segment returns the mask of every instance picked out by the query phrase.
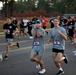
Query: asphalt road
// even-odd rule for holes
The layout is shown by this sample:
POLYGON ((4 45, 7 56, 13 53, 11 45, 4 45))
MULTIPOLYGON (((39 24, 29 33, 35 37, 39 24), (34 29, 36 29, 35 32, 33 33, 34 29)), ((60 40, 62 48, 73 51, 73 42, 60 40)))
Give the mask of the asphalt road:
MULTIPOLYGON (((30 61, 29 58, 31 50, 32 40, 31 40, 27 37, 26 36, 21 38, 20 40, 16 35, 14 39, 15 42, 19 41, 20 45, 20 48, 15 47, 11 48, 11 52, 10 52, 8 61, 6 61, 0 62, 0 75, 39 75, 38 72, 40 70, 35 68, 36 63, 30 61)), ((63 62, 61 63, 65 73, 63 74, 66 75, 76 75, 76 56, 73 55, 73 51, 75 50, 74 45, 72 45, 68 42, 70 41, 66 41, 66 48, 65 52, 67 55, 69 59, 69 63, 67 64, 66 64, 63 62)), ((45 48, 46 48, 45 53, 43 59, 45 65, 46 73, 43 75, 57 75, 55 74, 59 71, 58 70, 55 66, 52 58, 52 52, 51 54, 52 47, 51 43, 49 44, 47 44, 47 41, 46 43, 48 37, 46 34, 45 40, 46 44, 45 48)), ((4 36, 1 36, 0 34, 0 53, 2 53, 4 57, 5 54, 6 46, 6 44, 4 36)))

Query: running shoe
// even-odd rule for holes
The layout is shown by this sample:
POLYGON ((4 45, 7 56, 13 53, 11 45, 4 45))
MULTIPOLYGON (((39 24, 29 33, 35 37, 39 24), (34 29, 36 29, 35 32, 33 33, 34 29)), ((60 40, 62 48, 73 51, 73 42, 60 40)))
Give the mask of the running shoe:
POLYGON ((47 71, 45 69, 41 69, 43 70, 39 71, 39 74, 43 74, 47 71))
POLYGON ((60 75, 64 74, 64 71, 59 70, 59 72, 55 75, 60 75))
POLYGON ((2 54, 0 54, 0 59, 2 62, 3 59, 2 54))
POLYGON ((3 59, 4 60, 8 60, 8 56, 6 54, 3 59))
POLYGON ((75 51, 72 52, 75 53, 76 53, 76 49, 75 51))
POLYGON ((64 62, 67 64, 69 61, 66 55, 67 54, 62 55, 65 57, 64 62))
POLYGON ((18 42, 16 43, 18 48, 20 47, 18 42))
POLYGON ((72 41, 70 44, 74 44, 72 41))
POLYGON ((76 56, 76 53, 74 53, 74 56, 76 56))
POLYGON ((38 69, 40 68, 40 64, 37 63, 36 66, 37 70, 38 69))

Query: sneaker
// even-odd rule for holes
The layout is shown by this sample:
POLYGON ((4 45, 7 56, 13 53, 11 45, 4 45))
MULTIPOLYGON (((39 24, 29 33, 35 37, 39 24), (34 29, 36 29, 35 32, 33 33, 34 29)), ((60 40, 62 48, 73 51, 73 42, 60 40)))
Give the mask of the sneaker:
POLYGON ((76 56, 76 53, 74 53, 74 56, 76 56))
POLYGON ((4 60, 8 60, 8 56, 6 54, 3 59, 4 60))
POLYGON ((59 72, 55 75, 60 75, 64 74, 64 71, 59 70, 59 72))
POLYGON ((16 44, 18 45, 15 45, 19 48, 20 47, 18 42, 16 44))
POLYGON ((39 74, 43 74, 47 71, 45 69, 41 69, 43 70, 39 71, 39 74))
POLYGON ((67 64, 69 60, 68 59, 66 55, 67 54, 62 55, 65 57, 64 62, 67 64))
POLYGON ((2 54, 0 54, 0 59, 2 62, 3 59, 2 54))
POLYGON ((40 64, 37 63, 36 66, 37 70, 38 69, 40 68, 40 64))
POLYGON ((70 44, 74 44, 72 41, 70 44))
POLYGON ((76 49, 75 51, 72 52, 75 53, 76 53, 76 49))

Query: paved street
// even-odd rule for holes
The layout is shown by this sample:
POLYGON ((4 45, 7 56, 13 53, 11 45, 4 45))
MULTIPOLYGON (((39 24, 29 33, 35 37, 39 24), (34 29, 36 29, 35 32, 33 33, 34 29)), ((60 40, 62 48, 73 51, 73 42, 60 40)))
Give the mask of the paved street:
MULTIPOLYGON (((36 63, 31 62, 29 59, 30 54, 31 50, 32 40, 31 40, 26 36, 19 39, 16 35, 14 39, 15 43, 17 41, 19 41, 20 45, 20 48, 14 47, 11 48, 11 52, 10 52, 8 61, 6 61, 0 62, 0 75, 39 75, 38 72, 39 70, 35 68, 36 63)), ((71 45, 67 39, 66 44, 66 48, 65 52, 67 55, 69 59, 69 63, 67 64, 66 65, 63 61, 62 64, 65 74, 64 72, 64 75, 76 75, 76 56, 73 55, 73 51, 75 50, 74 45, 71 45)), ((45 45, 46 48, 45 53, 43 59, 45 65, 46 71, 47 72, 43 75, 57 75, 55 74, 59 71, 58 70, 55 66, 52 58, 51 48, 52 48, 51 42, 50 44, 47 44, 47 38, 48 36, 46 35, 45 39, 46 45, 45 43, 46 47, 45 45)), ((0 34, 0 53, 3 53, 3 57, 5 55, 6 45, 5 39, 3 35, 2 37, 0 34)))

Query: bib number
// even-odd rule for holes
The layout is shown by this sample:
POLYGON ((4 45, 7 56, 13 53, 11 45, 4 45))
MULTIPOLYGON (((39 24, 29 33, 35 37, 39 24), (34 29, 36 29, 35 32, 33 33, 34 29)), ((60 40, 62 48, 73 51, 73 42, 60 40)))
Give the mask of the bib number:
POLYGON ((54 45, 60 45, 60 44, 59 40, 55 40, 54 43, 54 45))
POLYGON ((39 41, 34 41, 34 46, 39 46, 40 45, 39 41))

